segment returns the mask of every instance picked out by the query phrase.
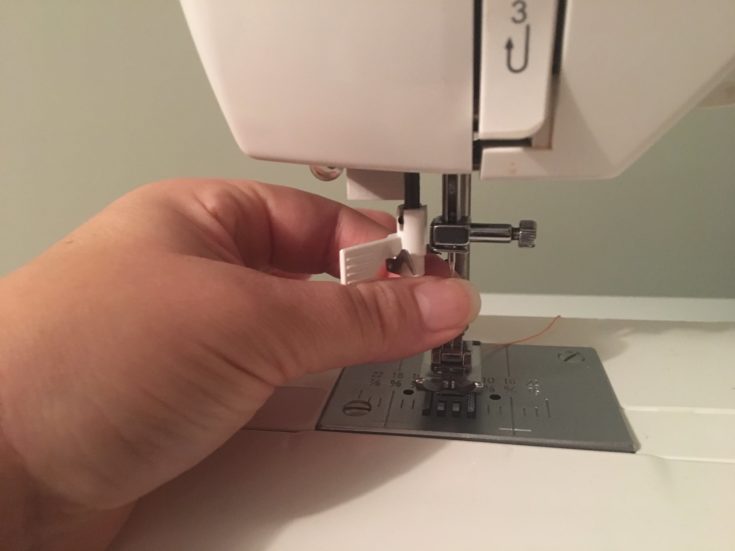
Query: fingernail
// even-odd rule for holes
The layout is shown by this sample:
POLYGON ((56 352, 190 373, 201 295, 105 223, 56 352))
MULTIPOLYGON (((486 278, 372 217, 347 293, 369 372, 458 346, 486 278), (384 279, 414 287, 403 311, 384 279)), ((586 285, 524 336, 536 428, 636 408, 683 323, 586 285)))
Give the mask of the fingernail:
POLYGON ((479 315, 481 302, 480 295, 471 283, 465 280, 456 278, 430 280, 419 285, 414 290, 415 297, 425 326, 429 331, 440 331, 455 328, 463 328, 479 315))

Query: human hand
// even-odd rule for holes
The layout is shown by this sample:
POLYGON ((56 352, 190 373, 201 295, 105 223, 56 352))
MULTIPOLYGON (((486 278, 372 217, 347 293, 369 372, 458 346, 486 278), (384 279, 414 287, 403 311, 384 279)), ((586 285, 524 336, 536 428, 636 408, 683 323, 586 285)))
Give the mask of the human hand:
POLYGON ((201 461, 247 422, 278 385, 304 374, 365 362, 394 359, 427 350, 456 336, 479 312, 479 296, 465 281, 433 277, 388 279, 347 287, 331 282, 304 281, 305 274, 338 272, 338 249, 389 234, 392 217, 375 213, 364 214, 323 198, 291 189, 248 182, 178 181, 150 185, 126 195, 33 262, 0 281, 0 468, 17 496, 1 507, 26 505, 9 516, 12 524, 27 523, 26 546, 90 549, 107 545, 135 500, 201 461))

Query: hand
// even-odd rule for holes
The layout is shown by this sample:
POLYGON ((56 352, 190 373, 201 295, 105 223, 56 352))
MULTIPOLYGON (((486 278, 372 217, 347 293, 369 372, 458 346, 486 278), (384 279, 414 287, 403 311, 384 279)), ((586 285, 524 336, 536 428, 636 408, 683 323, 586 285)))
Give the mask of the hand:
POLYGON ((247 422, 278 385, 307 373, 373 361, 400 358, 432 348, 456 336, 479 312, 479 296, 462 280, 431 277, 386 279, 345 288, 334 282, 304 281, 309 273, 338 273, 338 249, 382 237, 391 231, 392 216, 358 212, 327 199, 286 188, 248 182, 180 181, 149 185, 123 197, 30 264, 0 282, 0 470, 16 489, 1 507, 13 507, 14 541, 20 542, 20 522, 30 528, 22 545, 82 549, 104 546, 116 532, 135 500, 200 462, 247 422))

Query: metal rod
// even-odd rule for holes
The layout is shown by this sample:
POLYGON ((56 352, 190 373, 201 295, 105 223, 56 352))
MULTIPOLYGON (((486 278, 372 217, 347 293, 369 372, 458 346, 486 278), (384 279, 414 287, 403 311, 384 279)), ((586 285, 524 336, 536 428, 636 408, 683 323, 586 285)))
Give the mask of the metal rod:
POLYGON ((416 209, 421 208, 420 193, 420 175, 417 173, 405 173, 404 178, 404 209, 416 209))
POLYGON ((458 176, 454 175, 444 175, 442 181, 442 218, 445 223, 456 223, 458 220, 457 206, 458 200, 458 176))
POLYGON ((514 229, 512 225, 508 224, 472 224, 470 230, 470 241, 472 242, 508 243, 514 239, 514 229))
MULTIPOLYGON (((451 223, 470 222, 471 174, 465 174, 453 175, 443 175, 442 188, 442 217, 445 222, 451 223)), ((461 278, 468 279, 470 274, 470 261, 469 252, 448 253, 448 260, 451 267, 461 278)))
MULTIPOLYGON (((471 393, 482 387, 479 371, 473 375, 472 344, 464 341, 462 333, 450 341, 432 350, 430 367, 431 372, 428 376, 417 379, 416 384, 419 389, 431 392, 451 392, 453 395, 471 393)), ((441 223, 459 228, 470 226, 470 213, 471 174, 443 175, 442 188, 442 210, 441 223)), ((469 241, 465 246, 459 247, 454 251, 448 253, 448 262, 458 276, 465 279, 469 278, 469 241)))
MULTIPOLYGON (((442 186, 442 218, 445 223, 469 223, 471 214, 470 207, 471 185, 471 174, 466 174, 443 175, 442 186)), ((459 277, 469 280, 470 270, 470 263, 469 250, 465 251, 448 253, 447 257, 450 266, 459 277)), ((463 333, 442 347, 444 351, 448 350, 463 351, 463 333)))

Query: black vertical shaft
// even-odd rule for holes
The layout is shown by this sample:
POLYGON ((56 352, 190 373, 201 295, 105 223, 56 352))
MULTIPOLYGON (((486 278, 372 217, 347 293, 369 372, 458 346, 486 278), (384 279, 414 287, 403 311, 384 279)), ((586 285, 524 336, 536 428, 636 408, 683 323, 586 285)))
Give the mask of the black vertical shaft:
POLYGON ((405 173, 404 178, 404 209, 416 209, 421 207, 420 192, 420 175, 417 173, 405 173))

